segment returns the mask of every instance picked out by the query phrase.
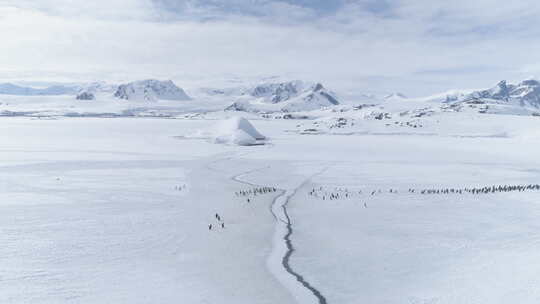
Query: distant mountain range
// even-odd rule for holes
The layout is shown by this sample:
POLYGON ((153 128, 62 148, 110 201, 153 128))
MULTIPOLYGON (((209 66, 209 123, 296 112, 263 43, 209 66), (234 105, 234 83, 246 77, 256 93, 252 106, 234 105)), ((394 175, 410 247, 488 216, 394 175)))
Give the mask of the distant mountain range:
POLYGON ((461 99, 464 101, 471 101, 475 100, 517 105, 522 106, 528 106, 538 108, 540 108, 540 82, 536 80, 530 79, 529 80, 525 80, 517 84, 509 84, 504 80, 500 81, 497 85, 489 89, 476 91, 466 95, 461 99))
POLYGON ((72 85, 74 86, 62 85, 57 85, 44 88, 37 88, 21 86, 10 83, 0 83, 0 94, 5 95, 30 96, 58 95, 74 95, 80 90, 80 86, 72 85))
POLYGON ((176 86, 171 80, 163 81, 152 79, 138 81, 117 85, 110 85, 103 82, 97 82, 84 85, 57 85, 44 88, 40 88, 28 87, 7 83, 0 84, 0 95, 31 96, 46 96, 69 95, 75 95, 77 100, 92 100, 96 99, 96 95, 110 95, 120 99, 142 101, 171 100, 189 100, 190 98, 183 89, 176 86))
MULTIPOLYGON (((320 83, 311 83, 298 80, 265 82, 252 86, 228 88, 202 88, 195 92, 199 93, 195 101, 201 98, 206 100, 225 103, 230 100, 229 106, 224 106, 225 110, 261 113, 310 111, 343 104, 360 103, 380 104, 387 102, 400 104, 409 100, 420 100, 443 104, 485 104, 484 111, 491 113, 502 107, 525 110, 530 112, 540 110, 540 81, 528 79, 515 84, 510 84, 503 80, 491 88, 473 91, 457 90, 422 98, 408 98, 400 93, 394 93, 384 96, 361 94, 342 102, 339 96, 320 83)), ((185 91, 170 80, 163 81, 152 79, 148 79, 116 85, 103 82, 97 82, 86 84, 55 85, 43 88, 24 86, 11 83, 0 83, 0 95, 35 96, 46 96, 69 95, 75 96, 77 100, 91 101, 97 99, 102 100, 120 100, 150 102, 161 100, 186 101, 192 99, 185 91)))

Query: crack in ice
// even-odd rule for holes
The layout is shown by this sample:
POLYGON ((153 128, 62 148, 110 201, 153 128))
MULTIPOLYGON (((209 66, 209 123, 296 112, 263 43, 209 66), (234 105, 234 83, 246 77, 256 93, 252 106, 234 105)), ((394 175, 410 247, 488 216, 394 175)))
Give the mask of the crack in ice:
MULTIPOLYGON (((300 274, 293 269, 290 264, 290 259, 295 250, 291 237, 293 233, 293 227, 292 222, 286 207, 292 197, 315 176, 320 174, 326 170, 327 168, 307 178, 301 185, 292 190, 279 189, 281 193, 274 198, 270 207, 270 211, 277 224, 271 253, 267 261, 267 264, 270 271, 295 297, 301 303, 305 303, 306 299, 315 300, 320 304, 327 304, 328 302, 321 292, 312 285, 300 274), (291 279, 301 284, 302 288, 301 290, 292 284, 291 279), (284 202, 279 203, 280 199, 284 202), (281 272, 285 269, 285 273, 281 272)), ((263 187, 266 185, 260 185, 240 179, 240 177, 269 168, 269 166, 254 169, 232 176, 230 179, 236 182, 254 187, 263 187)), ((213 163, 232 159, 235 156, 231 156, 211 162, 213 163)), ((212 170, 216 170, 215 168, 211 168, 208 163, 207 167, 212 170)))

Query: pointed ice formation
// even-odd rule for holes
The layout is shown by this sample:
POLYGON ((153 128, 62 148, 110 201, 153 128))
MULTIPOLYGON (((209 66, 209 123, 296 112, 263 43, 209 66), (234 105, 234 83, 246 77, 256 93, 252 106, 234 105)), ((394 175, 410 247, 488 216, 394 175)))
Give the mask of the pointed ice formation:
POLYGON ((247 119, 240 117, 234 117, 221 122, 210 132, 214 142, 216 143, 229 144, 244 146, 258 145, 263 143, 262 141, 266 139, 247 119))

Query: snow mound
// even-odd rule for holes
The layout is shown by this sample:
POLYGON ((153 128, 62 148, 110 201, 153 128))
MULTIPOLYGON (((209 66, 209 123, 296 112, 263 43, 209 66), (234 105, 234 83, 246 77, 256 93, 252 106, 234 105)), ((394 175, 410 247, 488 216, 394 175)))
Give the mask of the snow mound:
POLYGON ((190 100, 191 98, 186 94, 184 90, 176 86, 171 80, 165 81, 161 81, 153 79, 138 81, 120 85, 114 94, 115 97, 126 100, 145 101, 170 100, 190 100))
POLYGON ((257 145, 258 141, 253 137, 251 135, 244 131, 239 129, 240 130, 235 130, 230 132, 230 133, 222 135, 215 137, 214 141, 215 143, 224 144, 230 144, 242 146, 248 146, 257 145))
POLYGON ((261 145, 266 138, 258 131, 255 128, 247 119, 240 117, 235 117, 222 121, 209 130, 196 132, 193 136, 188 136, 194 138, 205 138, 209 139, 214 143, 234 145, 244 146, 261 145))

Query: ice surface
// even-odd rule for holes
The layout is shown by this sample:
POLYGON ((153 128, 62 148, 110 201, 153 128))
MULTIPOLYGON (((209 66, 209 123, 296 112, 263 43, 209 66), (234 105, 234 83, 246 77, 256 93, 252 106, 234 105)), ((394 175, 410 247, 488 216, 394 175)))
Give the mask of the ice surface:
MULTIPOLYGON (((32 117, 0 117, 0 303, 321 303, 317 293, 329 303, 537 303, 540 296, 538 273, 540 192, 534 191, 482 194, 422 195, 406 191, 411 188, 478 187, 491 185, 540 183, 540 135, 538 117, 484 113, 482 104, 399 98, 375 104, 349 104, 311 111, 265 115, 220 111, 230 100, 218 94, 206 100, 148 102, 112 102, 108 100, 75 101, 73 96, 47 97, 1 96, 2 110, 38 112, 32 117), (67 118, 59 114, 72 112, 155 113, 150 119, 134 115, 129 118, 67 118), (308 194, 316 188, 323 193, 352 193, 345 199, 325 200, 308 194), (275 192, 254 194, 248 191, 264 186, 276 188, 275 192), (212 144, 221 134, 229 145, 212 144), (266 137, 271 139, 271 144, 253 145, 266 137), (165 119, 157 119, 163 113, 172 114, 165 119)), ((505 114, 515 114, 515 106, 510 105, 505 114)))

